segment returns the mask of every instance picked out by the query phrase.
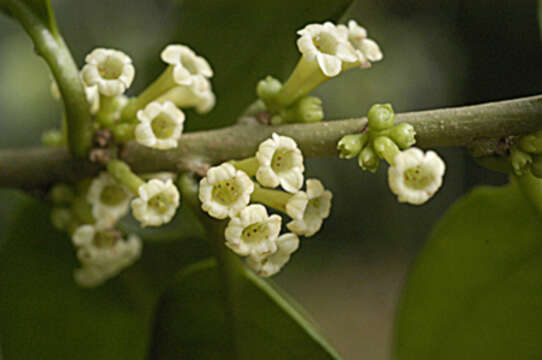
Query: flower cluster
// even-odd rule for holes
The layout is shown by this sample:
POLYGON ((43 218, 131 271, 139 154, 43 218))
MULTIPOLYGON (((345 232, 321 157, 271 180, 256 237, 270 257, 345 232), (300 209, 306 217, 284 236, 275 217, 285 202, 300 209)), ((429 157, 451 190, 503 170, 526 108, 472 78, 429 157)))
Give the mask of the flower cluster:
POLYGON ((355 20, 350 20, 347 25, 338 25, 328 22, 321 24, 310 24, 298 31, 297 46, 301 54, 298 64, 284 85, 279 81, 270 76, 260 81, 257 87, 257 93, 263 104, 263 110, 271 114, 271 123, 276 124, 291 122, 313 122, 322 120, 324 116, 320 100, 307 95, 317 87, 329 79, 337 76, 343 72, 354 67, 369 68, 372 62, 380 61, 383 57, 381 50, 376 42, 368 38, 366 29, 357 24, 355 20))
POLYGON ((390 164, 388 171, 388 181, 391 191, 398 197, 398 201, 418 205, 425 203, 435 194, 440 187, 445 170, 445 164, 435 152, 429 151, 424 154, 419 148, 410 148, 415 142, 415 132, 413 126, 405 122, 395 125, 395 115, 390 104, 380 105, 371 106, 368 115, 368 125, 366 130, 361 133, 344 136, 338 143, 339 157, 348 159, 358 156, 358 163, 362 169, 376 172, 382 158, 390 164))
POLYGON ((306 184, 306 191, 302 191, 304 167, 302 154, 294 140, 288 137, 275 134, 270 138, 261 143, 254 157, 222 164, 209 169, 206 176, 200 182, 199 193, 202 209, 214 217, 220 219, 230 218, 225 231, 225 245, 240 256, 247 256, 247 265, 263 276, 273 276, 288 262, 291 254, 299 247, 298 235, 313 236, 321 227, 324 219, 329 216, 332 196, 317 179, 307 179, 306 184), (281 235, 282 217, 276 214, 269 215, 266 206, 283 213, 293 219, 285 226, 292 232, 281 235), (283 190, 273 190, 280 185, 283 190))
MULTIPOLYGON (((176 148, 183 130, 185 115, 181 109, 193 108, 199 113, 207 113, 215 106, 215 98, 210 81, 213 72, 208 62, 185 45, 169 45, 162 51, 161 58, 168 66, 162 74, 140 94, 133 98, 128 98, 125 93, 135 78, 135 69, 129 56, 119 50, 99 48, 95 49, 85 57, 85 64, 80 73, 81 79, 84 86, 90 111, 95 117, 97 128, 110 130, 118 143, 134 139, 141 145, 162 150, 176 148)), ((65 139, 56 132, 49 132, 43 139, 46 144, 53 145, 65 144, 65 139)), ((60 99, 61 94, 54 80, 51 86, 51 92, 55 98, 60 99)))

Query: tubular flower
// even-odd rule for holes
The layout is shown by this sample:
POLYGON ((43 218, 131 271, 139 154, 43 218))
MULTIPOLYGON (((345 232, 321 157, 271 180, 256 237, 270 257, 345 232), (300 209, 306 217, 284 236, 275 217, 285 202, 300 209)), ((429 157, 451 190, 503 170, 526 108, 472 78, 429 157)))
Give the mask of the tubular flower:
POLYGON ((288 233, 280 236, 276 241, 277 251, 268 256, 263 258, 259 258, 251 256, 247 257, 247 265, 255 271, 259 275, 265 277, 269 277, 274 275, 280 271, 285 264, 289 261, 291 254, 297 250, 299 246, 299 239, 297 235, 293 233, 288 233))
POLYGON ((213 217, 220 219, 228 217, 233 217, 247 206, 250 200, 250 196, 254 190, 254 184, 247 174, 240 170, 236 170, 234 166, 228 163, 224 163, 219 166, 210 168, 207 173, 207 176, 201 180, 199 188, 199 198, 202 203, 202 209, 207 212, 213 217))
POLYGON ((121 95, 131 84, 134 78, 135 70, 130 57, 120 51, 112 49, 97 48, 87 55, 85 59, 86 63, 81 72, 82 79, 86 86, 97 86, 100 94, 110 97, 121 95))
POLYGON ((277 215, 268 216, 266 209, 263 205, 255 204, 246 207, 236 216, 232 217, 225 230, 226 245, 236 253, 242 256, 250 255, 258 258, 266 256, 276 251, 275 241, 280 233, 281 225, 281 217, 277 215))
POLYGON ((106 172, 102 172, 97 178, 93 179, 86 196, 87 201, 92 207, 92 214, 96 221, 95 225, 97 229, 103 229, 111 227, 122 217, 127 214, 131 196, 127 189, 116 182, 111 175, 106 172))
POLYGON ((189 108, 194 107, 197 112, 201 114, 209 112, 214 106, 216 102, 216 98, 212 90, 210 82, 205 77, 201 77, 196 79, 191 85, 180 85, 175 87, 168 91, 156 100, 161 102, 168 100, 172 102, 180 108, 189 108))
POLYGON ((273 133, 272 138, 266 140, 260 144, 256 156, 259 166, 256 174, 256 178, 261 185, 268 187, 275 188, 280 184, 287 192, 296 192, 301 188, 303 181, 303 175, 304 169, 302 153, 293 139, 273 133))
POLYGON ((163 181, 157 179, 153 179, 139 187, 138 192, 139 197, 131 201, 131 205, 134 217, 141 222, 142 227, 151 226, 159 226, 169 222, 173 217, 179 205, 180 199, 179 192, 171 180, 163 181))
POLYGON ((424 155, 423 151, 417 148, 411 148, 401 152, 395 156, 393 165, 388 168, 388 181, 391 191, 398 196, 398 201, 418 205, 424 203, 432 197, 440 187, 445 170, 445 165, 441 158, 433 151, 427 151, 424 155))
POLYGON ((177 147, 178 141, 182 134, 185 117, 184 113, 180 110, 170 101, 166 101, 162 104, 156 101, 148 104, 144 109, 137 112, 137 116, 139 123, 135 130, 135 140, 142 145, 149 147, 163 150, 177 147))
POLYGON ((326 76, 331 77, 338 75, 341 71, 343 62, 351 63, 357 61, 357 55, 355 50, 345 38, 341 34, 333 23, 329 22, 322 24, 312 24, 308 25, 303 29, 298 31, 300 37, 297 41, 298 50, 309 60, 316 61, 320 69, 326 76))
POLYGON ((379 61, 383 59, 383 55, 378 45, 374 40, 367 38, 367 31, 354 20, 350 20, 348 23, 348 27, 344 25, 338 25, 337 28, 342 38, 348 41, 355 50, 357 58, 356 64, 358 64, 362 67, 369 67, 373 61, 374 62, 379 61))
POLYGON ((108 279, 116 275, 125 268, 134 263, 141 254, 142 242, 136 235, 130 235, 127 240, 122 239, 121 235, 118 231, 110 230, 101 232, 91 225, 82 225, 76 229, 71 239, 77 250, 77 256, 83 267, 75 270, 74 275, 75 280, 80 286, 89 287, 94 287, 99 285, 108 279))
POLYGON ((179 85, 192 85, 199 78, 209 78, 213 76, 213 72, 209 64, 203 57, 196 55, 194 51, 188 47, 183 45, 169 45, 161 52, 161 57, 163 61, 173 66, 173 77, 175 82, 179 85))
POLYGON ((308 179, 306 182, 306 192, 299 192, 298 196, 300 201, 306 196, 307 202, 303 212, 302 218, 298 218, 299 210, 297 210, 291 215, 294 219, 287 224, 287 228, 291 231, 299 235, 303 235, 309 237, 315 234, 321 227, 324 219, 329 216, 331 205, 332 193, 324 188, 320 181, 316 179, 308 179), (293 216, 297 214, 297 218, 293 216))

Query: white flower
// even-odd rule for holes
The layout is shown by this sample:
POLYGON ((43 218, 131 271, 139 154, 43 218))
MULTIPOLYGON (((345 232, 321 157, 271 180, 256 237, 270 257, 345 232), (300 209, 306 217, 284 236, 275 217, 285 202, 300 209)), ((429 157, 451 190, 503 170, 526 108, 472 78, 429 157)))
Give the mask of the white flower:
POLYGON ((108 279, 116 275, 122 270, 133 263, 141 255, 142 241, 135 235, 130 235, 127 240, 122 239, 121 234, 117 231, 111 230, 99 232, 94 226, 88 225, 82 225, 76 229, 72 237, 72 240, 77 250, 77 256, 82 266, 74 271, 74 278, 79 285, 87 287, 93 287, 99 285, 108 279))
POLYGON ((295 192, 301 188, 303 181, 303 175, 304 169, 302 153, 293 139, 273 133, 272 138, 268 139, 260 144, 256 155, 259 165, 259 167, 256 173, 256 178, 261 185, 268 187, 275 188, 280 184, 287 192, 295 192))
POLYGON ((189 47, 182 45, 169 45, 161 52, 161 57, 163 61, 173 66, 173 77, 176 84, 183 85, 192 85, 194 81, 198 81, 198 78, 209 78, 213 76, 213 73, 211 68, 207 61, 202 57, 195 54, 189 47))
POLYGON ((391 191, 398 196, 398 201, 418 205, 424 203, 433 196, 440 187, 445 170, 445 165, 441 158, 433 151, 427 151, 424 156, 423 151, 417 148, 411 148, 397 154, 394 159, 394 165, 389 167, 388 172, 388 181, 391 191))
POLYGON ((297 235, 293 233, 288 233, 280 236, 276 241, 277 251, 265 258, 259 258, 251 256, 247 257, 247 265, 255 271, 256 271, 258 275, 265 277, 269 277, 279 272, 285 264, 289 261, 291 254, 297 250, 299 246, 299 239, 297 235))
POLYGON ((250 196, 254 190, 254 184, 247 174, 240 170, 236 170, 235 167, 228 163, 224 163, 219 166, 210 168, 207 173, 206 177, 200 181, 199 192, 199 198, 202 203, 202 209, 207 212, 213 217, 223 219, 229 216, 233 217, 247 206, 250 200, 250 196))
POLYGON ((95 226, 99 229, 108 228, 112 226, 123 216, 127 213, 131 196, 127 189, 120 185, 107 172, 103 172, 93 180, 86 195, 87 202, 92 206, 92 214, 96 221, 95 226))
POLYGON ((357 24, 355 20, 350 20, 347 27, 344 25, 338 25, 337 28, 342 37, 348 41, 356 51, 358 61, 362 67, 366 67, 370 66, 370 62, 382 61, 383 55, 377 43, 367 37, 367 33, 366 29, 357 24))
POLYGON ((168 100, 172 102, 180 108, 189 108, 194 107, 197 112, 201 114, 207 113, 214 107, 216 100, 214 93, 212 91, 210 82, 206 78, 200 77, 194 81, 191 85, 180 85, 173 88, 158 98, 157 101, 161 102, 168 100))
POLYGON ((138 192, 139 197, 131 201, 131 205, 134 217, 141 222, 142 227, 151 226, 159 226, 169 222, 173 217, 179 205, 180 197, 179 192, 171 180, 163 181, 157 179, 153 179, 139 187, 138 192))
POLYGON ((277 215, 268 216, 265 206, 258 204, 246 206, 237 216, 232 217, 225 230, 226 245, 236 253, 242 256, 250 255, 257 258, 264 257, 276 251, 275 241, 280 233, 281 225, 281 217, 277 215))
POLYGON ((300 37, 297 41, 297 45, 301 53, 309 60, 316 60, 321 70, 326 76, 331 77, 338 75, 341 71, 342 66, 342 62, 354 62, 358 59, 355 50, 345 38, 340 34, 335 25, 330 22, 322 24, 313 24, 307 25, 304 29, 297 31, 300 37))
POLYGON ((135 140, 140 144, 149 147, 163 150, 166 149, 176 148, 182 133, 185 117, 184 113, 180 110, 170 101, 166 101, 162 104, 155 100, 147 105, 144 109, 137 112, 137 117, 140 122, 135 129, 135 140))
POLYGON ((97 48, 85 57, 86 64, 81 71, 82 78, 86 86, 97 86, 100 94, 111 97, 122 94, 131 84, 134 78, 135 70, 132 64, 131 58, 122 52, 117 50, 111 49, 97 48))
POLYGON ((287 224, 287 228, 291 231, 299 235, 303 235, 308 237, 314 235, 321 227, 324 219, 329 216, 331 205, 332 193, 324 188, 320 181, 316 179, 308 179, 306 182, 306 192, 300 192, 296 194, 299 198, 299 202, 303 201, 303 196, 307 199, 302 218, 299 218, 299 210, 292 213, 291 209, 288 213, 288 207, 286 208, 288 215, 292 216, 293 220, 287 224))

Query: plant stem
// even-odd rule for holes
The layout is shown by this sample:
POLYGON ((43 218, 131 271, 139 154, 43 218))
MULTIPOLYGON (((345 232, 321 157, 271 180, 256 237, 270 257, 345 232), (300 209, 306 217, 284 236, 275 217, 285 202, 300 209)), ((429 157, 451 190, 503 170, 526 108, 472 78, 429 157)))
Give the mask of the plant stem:
POLYGON ((79 71, 65 42, 57 31, 53 13, 49 3, 42 6, 47 6, 49 21, 49 26, 22 0, 8 0, 7 4, 10 11, 21 24, 32 39, 37 53, 42 56, 49 66, 61 92, 67 118, 68 136, 68 144, 71 152, 75 157, 85 158, 92 145, 92 121, 83 86, 80 80, 79 71))
MULTIPOLYGON (((252 125, 236 125, 221 129, 183 134, 177 149, 164 151, 151 149, 140 146, 134 142, 127 142, 119 156, 136 172, 179 171, 194 171, 197 164, 215 164, 226 161, 254 156, 259 144, 274 132, 295 138, 305 157, 315 157, 338 156, 337 143, 345 134, 358 133, 363 129, 367 122, 365 118, 352 119, 306 124, 294 124, 278 126, 252 125)), ((423 148, 439 146, 468 146, 481 139, 500 138, 508 136, 530 133, 542 128, 542 95, 472 106, 407 113, 396 115, 397 122, 409 122, 415 127, 417 146, 423 148)), ((95 165, 85 161, 74 162, 63 149, 45 149, 8 150, 0 150, 0 187, 27 188, 46 187, 55 182, 70 181, 94 174, 99 168, 95 165)))

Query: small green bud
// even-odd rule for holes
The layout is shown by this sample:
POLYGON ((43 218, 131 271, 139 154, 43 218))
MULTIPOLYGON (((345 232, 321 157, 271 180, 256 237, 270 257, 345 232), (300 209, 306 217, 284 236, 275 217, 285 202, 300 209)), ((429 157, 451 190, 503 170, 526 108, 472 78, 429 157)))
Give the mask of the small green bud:
POLYGON ((540 178, 542 178, 542 156, 538 155, 533 157, 533 163, 532 161, 531 171, 534 176, 540 178))
POLYGON ((322 120, 324 116, 321 99, 312 96, 308 96, 301 99, 292 106, 284 111, 282 111, 280 115, 284 122, 289 123, 307 123, 318 122, 322 120))
POLYGON ((368 120, 370 129, 377 131, 387 129, 393 126, 395 121, 395 116, 391 104, 374 104, 370 109, 368 113, 368 120))
POLYGON ((55 228, 59 230, 64 231, 68 230, 73 219, 72 213, 69 209, 65 208, 57 207, 53 207, 50 214, 52 224, 55 228))
POLYGON ((278 94, 282 87, 282 85, 280 81, 268 75, 266 78, 259 81, 256 89, 258 97, 264 101, 272 99, 278 94))
POLYGON ((128 123, 121 123, 119 124, 114 126, 112 130, 114 137, 118 142, 123 143, 134 139, 134 134, 136 125, 138 124, 128 123))
POLYGON ((519 147, 524 151, 529 153, 538 154, 542 154, 542 132, 537 132, 537 133, 524 136, 520 139, 519 143, 519 147))
POLYGON ((393 165, 395 157, 400 151, 398 147, 389 137, 385 136, 380 136, 375 139, 373 143, 374 149, 376 153, 379 157, 383 158, 391 165, 393 165))
POLYGON ((62 204, 66 205, 71 203, 75 199, 75 194, 73 190, 70 186, 63 184, 56 184, 51 190, 49 194, 51 201, 55 204, 62 204))
POLYGON ((411 124, 405 123, 401 123, 390 129, 389 133, 389 137, 402 149, 406 149, 410 147, 415 144, 416 140, 414 139, 416 134, 414 128, 411 124))
POLYGON ((64 145, 64 139, 61 131, 55 130, 48 130, 43 133, 41 137, 41 141, 44 146, 55 147, 59 147, 64 145))
POLYGON ((520 176, 526 173, 529 169, 533 161, 532 156, 522 151, 515 147, 511 148, 510 160, 513 168, 516 175, 520 176))
POLYGON ((368 134, 366 132, 362 134, 352 134, 344 136, 338 143, 337 148, 339 151, 339 157, 341 158, 350 159, 358 155, 367 142, 368 138, 368 134))
POLYGON ((90 205, 85 198, 81 197, 76 197, 73 202, 71 209, 73 214, 80 223, 85 224, 94 224, 95 220, 92 214, 92 210, 90 205))
POLYGON ((358 163, 360 167, 364 170, 368 170, 374 173, 378 169, 380 160, 371 146, 366 146, 361 152, 358 158, 358 163))

